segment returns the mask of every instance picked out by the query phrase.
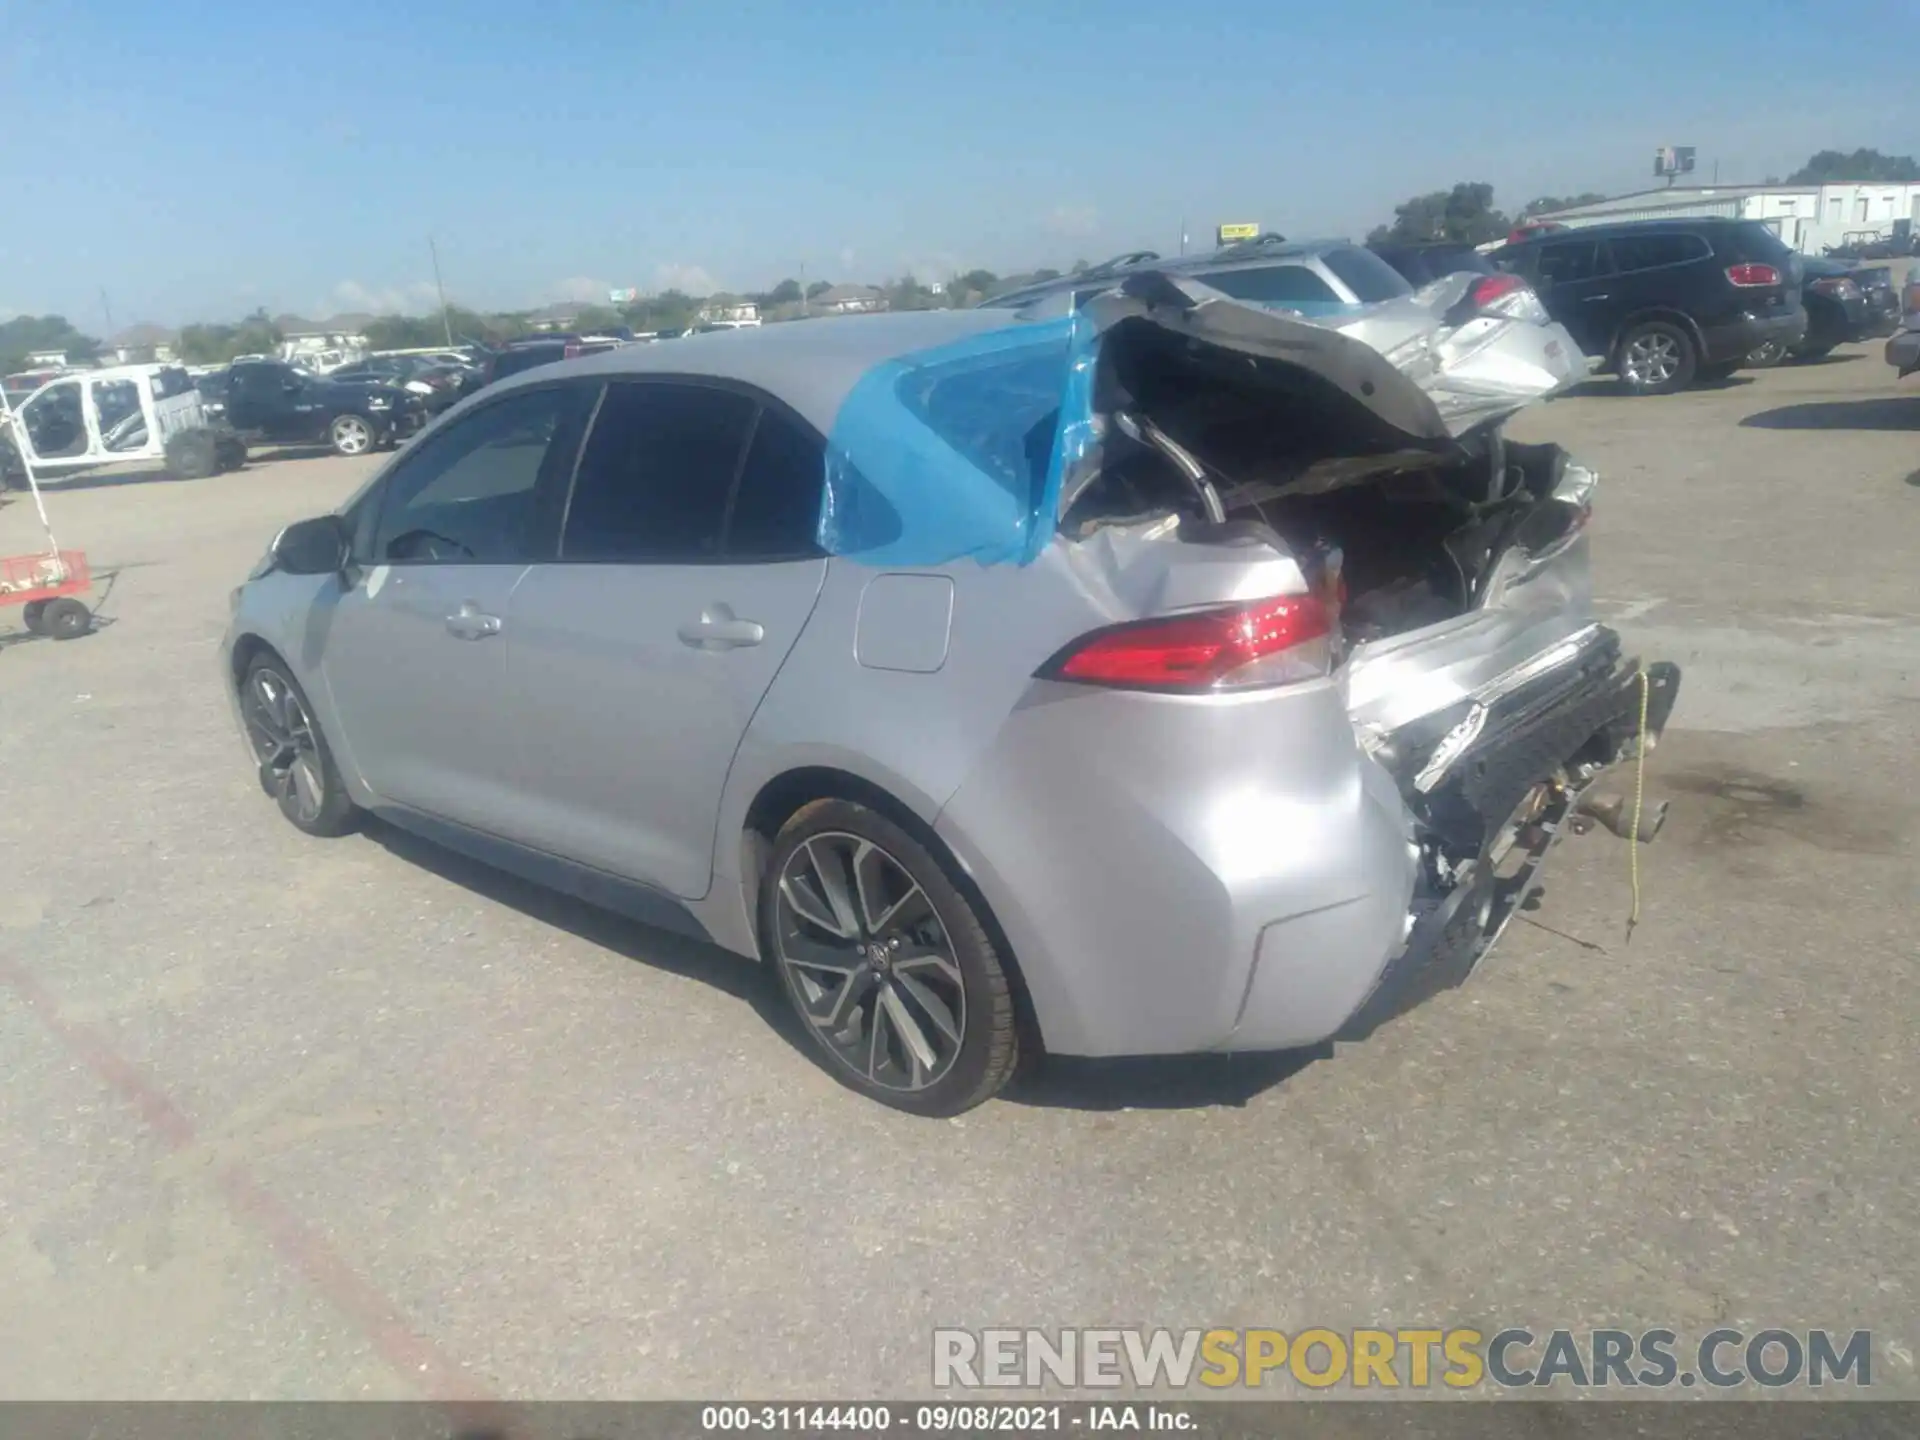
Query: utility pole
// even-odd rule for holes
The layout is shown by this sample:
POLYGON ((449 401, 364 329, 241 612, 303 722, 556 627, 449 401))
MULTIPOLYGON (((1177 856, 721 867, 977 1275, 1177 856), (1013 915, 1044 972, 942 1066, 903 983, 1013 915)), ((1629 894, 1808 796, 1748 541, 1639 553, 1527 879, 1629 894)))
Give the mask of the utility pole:
POLYGON ((1183 214, 1180 220, 1180 244, 1179 253, 1184 258, 1188 241, 1188 234, 1187 221, 1183 214))
POLYGON ((100 295, 106 325, 107 337, 110 341, 115 329, 107 293, 102 287, 100 295))
POLYGON ((442 312, 443 326, 447 346, 450 350, 454 344, 450 321, 450 316, 440 272, 436 243, 430 234, 428 238, 436 287, 442 312))
POLYGON ((804 260, 799 267, 799 283, 801 291, 801 318, 808 318, 809 312, 809 306, 807 297, 806 266, 804 260))

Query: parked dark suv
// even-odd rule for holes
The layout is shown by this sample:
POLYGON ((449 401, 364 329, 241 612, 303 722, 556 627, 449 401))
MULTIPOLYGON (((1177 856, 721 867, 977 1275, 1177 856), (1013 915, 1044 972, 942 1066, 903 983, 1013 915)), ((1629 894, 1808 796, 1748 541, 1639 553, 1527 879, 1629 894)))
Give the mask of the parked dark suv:
POLYGON ((342 455, 360 455, 409 435, 424 423, 425 410, 417 397, 398 387, 366 382, 335 381, 305 373, 288 364, 271 360, 235 361, 220 378, 204 377, 198 382, 203 397, 215 397, 223 404, 226 423, 246 435, 277 443, 326 443, 342 455))
POLYGON ((1551 317, 1565 326, 1590 357, 1598 358, 1634 394, 1660 394, 1682 389, 1696 379, 1723 378, 1739 368, 1747 355, 1770 341, 1792 347, 1805 333, 1808 319, 1800 301, 1801 259, 1764 225, 1753 221, 1703 218, 1609 224, 1554 232, 1501 248, 1490 258, 1534 285, 1551 317))

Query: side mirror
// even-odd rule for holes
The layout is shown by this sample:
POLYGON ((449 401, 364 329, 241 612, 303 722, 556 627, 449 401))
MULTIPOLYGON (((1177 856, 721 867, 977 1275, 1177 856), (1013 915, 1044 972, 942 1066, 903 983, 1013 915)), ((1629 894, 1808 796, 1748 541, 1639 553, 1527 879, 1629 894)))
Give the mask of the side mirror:
POLYGON ((348 535, 343 520, 334 514, 293 523, 283 530, 273 543, 271 553, 276 566, 286 573, 294 575, 320 575, 336 573, 346 568, 349 557, 348 535))

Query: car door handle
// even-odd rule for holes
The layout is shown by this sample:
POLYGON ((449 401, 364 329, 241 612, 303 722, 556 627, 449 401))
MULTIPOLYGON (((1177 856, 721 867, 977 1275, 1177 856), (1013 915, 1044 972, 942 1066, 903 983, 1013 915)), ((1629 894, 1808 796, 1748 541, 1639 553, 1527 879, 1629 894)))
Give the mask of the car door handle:
POLYGON ((690 647, 709 650, 722 650, 760 645, 765 637, 764 627, 757 622, 736 618, 730 608, 723 604, 716 604, 703 611, 699 621, 682 624, 677 631, 680 640, 690 647))
POLYGON ((1605 301, 1611 299, 1610 294, 1604 293, 1599 294, 1594 294, 1582 297, 1584 303, 1591 303, 1605 301))
POLYGON ((445 622, 448 632, 457 638, 465 640, 480 640, 501 632, 502 622, 499 617, 481 612, 472 602, 464 602, 454 614, 447 616, 445 622))

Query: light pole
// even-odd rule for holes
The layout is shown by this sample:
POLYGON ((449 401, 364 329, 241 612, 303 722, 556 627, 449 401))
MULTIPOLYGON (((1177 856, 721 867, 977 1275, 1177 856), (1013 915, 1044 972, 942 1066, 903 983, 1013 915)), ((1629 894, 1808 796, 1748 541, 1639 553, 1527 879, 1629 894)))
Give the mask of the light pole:
POLYGON ((450 322, 450 316, 443 286, 434 238, 430 234, 428 238, 436 287, 442 312, 444 334, 448 348, 452 350, 454 343, 450 322))

